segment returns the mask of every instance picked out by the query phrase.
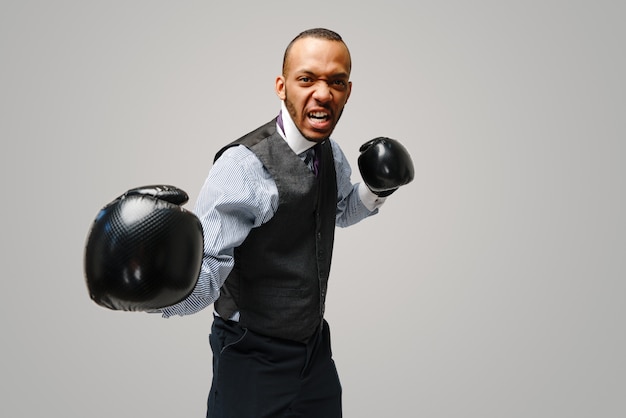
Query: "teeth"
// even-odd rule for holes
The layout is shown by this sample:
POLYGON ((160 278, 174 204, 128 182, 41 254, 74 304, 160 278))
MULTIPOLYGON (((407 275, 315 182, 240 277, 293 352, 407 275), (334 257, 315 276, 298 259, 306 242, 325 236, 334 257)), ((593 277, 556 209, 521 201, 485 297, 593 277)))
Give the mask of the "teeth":
POLYGON ((309 113, 309 116, 313 118, 324 119, 328 117, 327 113, 321 112, 313 112, 309 113))

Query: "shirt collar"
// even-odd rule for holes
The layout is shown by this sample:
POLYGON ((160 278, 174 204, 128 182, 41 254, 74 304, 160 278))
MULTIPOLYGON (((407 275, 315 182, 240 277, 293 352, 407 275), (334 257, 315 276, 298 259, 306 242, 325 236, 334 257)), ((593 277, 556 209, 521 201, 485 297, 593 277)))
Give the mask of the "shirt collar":
POLYGON ((313 147, 316 143, 308 140, 300 133, 292 119, 283 100, 281 102, 281 116, 283 123, 284 131, 282 131, 278 125, 277 129, 280 134, 285 140, 294 153, 298 155, 313 147))

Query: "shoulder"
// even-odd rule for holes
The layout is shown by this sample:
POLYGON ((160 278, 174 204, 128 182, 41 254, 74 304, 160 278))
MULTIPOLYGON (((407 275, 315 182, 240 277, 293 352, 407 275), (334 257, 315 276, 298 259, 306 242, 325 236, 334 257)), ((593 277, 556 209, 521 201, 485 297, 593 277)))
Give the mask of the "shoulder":
POLYGON ((244 145, 234 145, 225 149, 214 163, 212 171, 233 170, 246 172, 247 171, 257 171, 262 169, 262 164, 256 155, 244 145))
POLYGON ((332 139, 329 139, 331 145, 334 158, 335 161, 340 164, 345 162, 346 158, 344 153, 338 142, 332 139))
POLYGON ((222 159, 228 159, 238 161, 244 160, 255 154, 244 145, 233 145, 224 149, 217 160, 218 162, 222 159))
POLYGON ((218 160, 228 149, 238 145, 243 145, 249 148, 253 147, 260 142, 276 134, 276 122, 275 119, 268 122, 243 136, 220 149, 215 156, 214 161, 218 160))

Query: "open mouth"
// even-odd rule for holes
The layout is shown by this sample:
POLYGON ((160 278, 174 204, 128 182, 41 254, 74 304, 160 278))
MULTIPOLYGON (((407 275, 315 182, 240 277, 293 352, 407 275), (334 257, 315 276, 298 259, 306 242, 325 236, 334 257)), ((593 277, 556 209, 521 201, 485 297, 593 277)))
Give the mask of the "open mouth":
POLYGON ((324 130, 328 129, 331 122, 331 116, 329 112, 323 111, 317 111, 315 112, 309 112, 307 115, 310 124, 313 129, 324 130))
POLYGON ((329 119, 330 117, 330 115, 326 112, 310 112, 308 115, 309 118, 316 121, 324 121, 329 119))

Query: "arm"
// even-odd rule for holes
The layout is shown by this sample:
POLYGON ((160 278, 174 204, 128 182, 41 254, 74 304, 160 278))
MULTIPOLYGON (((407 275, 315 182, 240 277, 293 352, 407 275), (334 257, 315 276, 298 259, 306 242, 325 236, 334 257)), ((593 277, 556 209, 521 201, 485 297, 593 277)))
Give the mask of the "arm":
POLYGON ((331 140, 337 176, 337 185, 338 191, 336 224, 340 227, 346 227, 354 224, 372 215, 376 214, 384 202, 386 198, 377 196, 372 192, 362 183, 351 184, 351 168, 343 152, 337 143, 331 140))
POLYGON ((228 149, 214 164, 201 190, 194 211, 200 220, 204 233, 204 248, 202 266, 197 283, 192 293, 184 301, 161 310, 164 317, 193 314, 212 304, 220 296, 220 289, 234 266, 234 249, 243 242, 252 228, 257 227, 271 219, 278 205, 278 195, 275 184, 256 156, 245 147, 239 146, 228 149))

